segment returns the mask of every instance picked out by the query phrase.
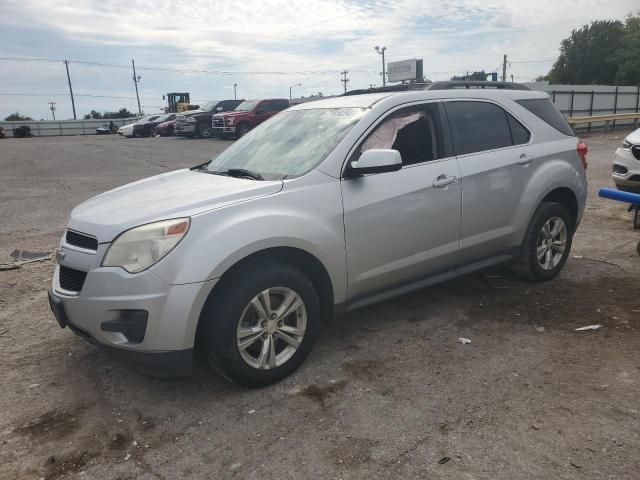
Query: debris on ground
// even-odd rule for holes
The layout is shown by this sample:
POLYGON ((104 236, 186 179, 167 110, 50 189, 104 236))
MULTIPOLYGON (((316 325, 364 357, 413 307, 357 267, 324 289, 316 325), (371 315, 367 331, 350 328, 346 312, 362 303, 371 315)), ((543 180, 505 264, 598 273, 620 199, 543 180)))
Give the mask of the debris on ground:
POLYGON ((448 457, 443 457, 437 462, 442 465, 443 465, 449 462, 450 458, 448 457))
POLYGON ((458 342, 462 343, 463 344, 470 344, 471 342, 471 340, 466 338, 460 337, 459 339, 458 337, 458 342))
POLYGON ((13 263, 5 264, 0 264, 0 271, 11 270, 16 269, 25 264, 44 261, 47 260, 51 260, 52 256, 52 252, 34 252, 26 250, 13 249, 15 250, 8 255, 15 261, 13 263))
POLYGON ((597 330, 603 327, 599 324, 592 324, 594 325, 590 325, 582 327, 576 328, 575 331, 586 331, 597 330))
POLYGON ((545 332, 545 328, 543 326, 539 326, 535 328, 537 332, 541 332, 539 333, 545 332))

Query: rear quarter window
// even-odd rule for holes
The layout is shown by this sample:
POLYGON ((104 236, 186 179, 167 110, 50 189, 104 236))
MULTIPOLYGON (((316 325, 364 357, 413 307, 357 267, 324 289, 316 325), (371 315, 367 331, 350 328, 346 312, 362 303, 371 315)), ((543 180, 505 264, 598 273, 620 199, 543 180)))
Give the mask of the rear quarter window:
POLYGON ((574 132, 563 116, 556 108, 549 99, 543 98, 539 99, 535 99, 517 100, 516 102, 526 109, 563 134, 570 136, 575 136, 574 132))

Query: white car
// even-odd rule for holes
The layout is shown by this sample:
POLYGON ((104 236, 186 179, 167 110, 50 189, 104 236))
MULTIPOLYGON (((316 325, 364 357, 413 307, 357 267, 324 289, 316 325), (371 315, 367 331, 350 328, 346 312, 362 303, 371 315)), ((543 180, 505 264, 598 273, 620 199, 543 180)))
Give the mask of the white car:
POLYGON ((626 137, 621 146, 616 149, 613 166, 612 177, 616 187, 620 190, 640 193, 640 129, 633 132, 626 137))
POLYGON ((120 127, 117 132, 117 133, 127 138, 132 138, 133 136, 133 127, 134 123, 120 127))

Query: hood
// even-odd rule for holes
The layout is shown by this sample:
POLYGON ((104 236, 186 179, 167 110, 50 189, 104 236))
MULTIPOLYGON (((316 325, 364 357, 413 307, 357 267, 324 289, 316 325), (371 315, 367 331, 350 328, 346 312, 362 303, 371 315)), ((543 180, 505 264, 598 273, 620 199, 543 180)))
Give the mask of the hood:
POLYGON ((250 114, 252 112, 250 111, 231 111, 227 112, 221 112, 215 115, 217 116, 221 116, 227 118, 250 114))
POLYGON ((120 187, 89 199, 72 210, 69 223, 69 227, 75 230, 96 236, 99 243, 109 242, 125 230, 143 224, 159 220, 193 215, 232 204, 277 193, 282 189, 283 181, 257 181, 203 173, 184 169, 155 176, 120 187))
POLYGON ((177 115, 179 116, 181 115, 187 117, 199 114, 206 113, 211 113, 201 109, 196 109, 198 110, 191 110, 183 112, 178 113, 177 115))
POLYGON ((640 129, 637 129, 626 137, 627 141, 634 145, 639 145, 640 143, 640 129))

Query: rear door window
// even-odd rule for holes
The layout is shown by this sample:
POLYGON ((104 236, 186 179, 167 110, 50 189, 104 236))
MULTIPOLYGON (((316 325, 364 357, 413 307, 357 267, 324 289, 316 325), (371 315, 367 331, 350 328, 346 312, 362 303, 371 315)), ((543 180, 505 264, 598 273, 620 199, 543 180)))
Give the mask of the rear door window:
POLYGON ((461 155, 512 146, 511 132, 505 111, 500 107, 492 103, 473 101, 455 101, 444 103, 453 135, 456 154, 461 155))
POLYGON ((574 132, 561 113, 556 108, 548 98, 541 98, 539 99, 535 99, 517 100, 516 102, 557 130, 562 133, 569 136, 575 136, 574 132))
POLYGON ((513 145, 517 145, 524 144, 528 143, 530 138, 530 132, 517 120, 513 116, 506 112, 505 113, 507 116, 508 121, 511 131, 512 141, 513 145))

